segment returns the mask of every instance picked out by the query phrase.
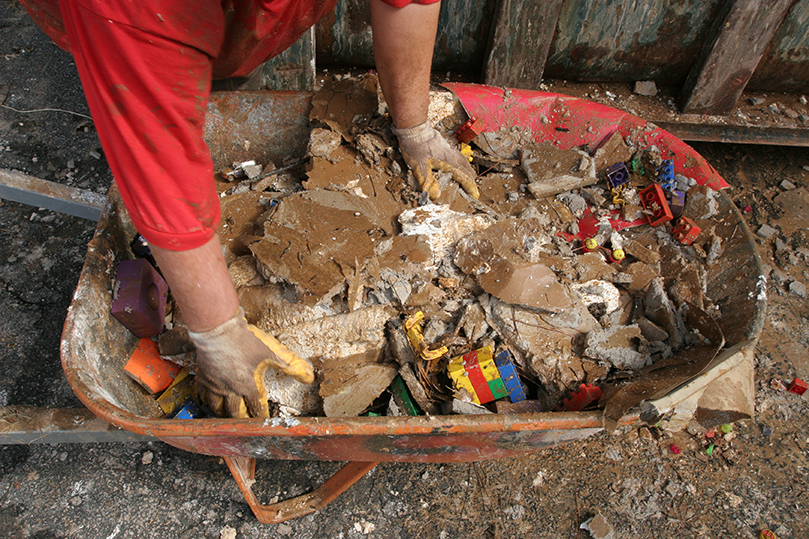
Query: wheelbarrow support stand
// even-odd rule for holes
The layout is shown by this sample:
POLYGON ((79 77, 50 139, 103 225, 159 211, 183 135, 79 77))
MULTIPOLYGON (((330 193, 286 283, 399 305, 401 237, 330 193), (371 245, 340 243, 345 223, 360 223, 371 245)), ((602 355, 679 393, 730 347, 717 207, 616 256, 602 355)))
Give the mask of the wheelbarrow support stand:
POLYGON ((253 492, 252 486, 255 482, 255 473, 256 459, 247 457, 223 457, 242 492, 248 504, 259 522, 266 524, 275 524, 301 517, 319 510, 327 505, 375 467, 380 462, 349 462, 314 491, 292 498, 272 504, 262 505, 253 492))

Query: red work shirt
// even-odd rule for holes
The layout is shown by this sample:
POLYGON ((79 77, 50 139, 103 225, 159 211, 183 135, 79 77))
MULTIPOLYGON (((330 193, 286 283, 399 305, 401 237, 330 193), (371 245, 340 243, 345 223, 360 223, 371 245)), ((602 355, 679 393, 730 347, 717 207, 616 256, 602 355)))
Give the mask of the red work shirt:
MULTIPOLYGON (((335 6, 337 0, 118 0, 20 0, 37 23, 60 47, 72 52, 107 160, 135 227, 150 243, 169 250, 189 250, 205 244, 214 234, 220 219, 219 202, 213 180, 213 163, 202 133, 212 79, 246 76, 261 63, 286 49, 335 6)), ((399 8, 411 0, 382 0, 399 8)), ((439 0, 421 0, 423 4, 439 0)))

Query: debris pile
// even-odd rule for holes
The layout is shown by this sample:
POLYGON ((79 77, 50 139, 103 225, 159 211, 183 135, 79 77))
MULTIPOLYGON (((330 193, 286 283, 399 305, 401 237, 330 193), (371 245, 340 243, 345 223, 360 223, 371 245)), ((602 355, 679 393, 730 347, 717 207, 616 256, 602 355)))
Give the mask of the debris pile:
MULTIPOLYGON (((665 386, 643 374, 652 366, 675 365, 686 351, 690 364, 710 361, 724 342, 710 315, 719 312, 706 294, 706 266, 722 254, 722 240, 712 232, 717 206, 713 191, 680 174, 656 147, 636 147, 616 131, 598 146, 561 150, 552 144, 536 142, 528 129, 505 126, 496 132, 478 132, 473 118, 459 130, 459 138, 473 144, 462 148, 478 171, 479 200, 470 197, 439 172, 442 196, 433 203, 420 192, 400 156, 374 75, 329 80, 313 99, 311 136, 304 173, 296 155, 290 163, 238 163, 221 173, 222 238, 225 255, 248 320, 312 363, 318 380, 309 386, 270 370, 266 380, 272 414, 344 416, 553 411, 612 406, 617 416, 665 386), (632 380, 647 384, 645 391, 625 389, 632 380)), ((438 93, 431 112, 450 110, 432 124, 453 130, 464 122, 446 119, 456 112, 451 94, 438 93)))

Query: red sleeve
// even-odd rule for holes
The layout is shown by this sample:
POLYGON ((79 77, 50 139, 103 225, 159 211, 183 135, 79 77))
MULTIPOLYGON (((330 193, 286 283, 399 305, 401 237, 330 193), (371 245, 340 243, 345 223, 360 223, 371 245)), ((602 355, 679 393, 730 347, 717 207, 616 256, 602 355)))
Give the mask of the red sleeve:
POLYGON ((409 5, 413 3, 424 4, 431 4, 439 2, 441 0, 381 0, 391 6, 400 8, 409 5))
POLYGON ((105 154, 134 225, 148 241, 166 249, 187 250, 203 245, 214 235, 220 216, 218 198, 212 178, 214 165, 202 135, 212 70, 212 58, 195 47, 149 33, 99 14, 91 8, 95 2, 88 0, 88 6, 76 1, 62 1, 61 6, 66 30, 88 102, 105 154))

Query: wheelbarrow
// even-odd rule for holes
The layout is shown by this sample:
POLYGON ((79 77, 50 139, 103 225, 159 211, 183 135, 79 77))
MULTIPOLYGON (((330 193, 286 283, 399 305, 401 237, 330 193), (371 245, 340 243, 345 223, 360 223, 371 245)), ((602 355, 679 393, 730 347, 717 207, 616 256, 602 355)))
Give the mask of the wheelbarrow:
MULTIPOLYGON (((123 372, 123 366, 139 340, 109 314, 115 269, 120 260, 134 258, 128 244, 136 232, 114 188, 91 243, 63 331, 61 359, 69 384, 86 407, 103 420, 134 433, 153 436, 173 446, 196 453, 223 457, 259 522, 275 523, 305 515, 323 507, 382 461, 448 463, 512 457, 586 438, 605 428, 601 411, 399 417, 234 419, 220 418, 173 420, 159 418, 153 399, 143 394, 123 372), (256 459, 287 459, 347 461, 346 465, 313 492, 270 505, 261 505, 252 490, 256 459)), ((642 147, 654 144, 685 174, 717 189, 728 185, 700 155, 676 137, 630 114, 585 100, 545 92, 510 90, 474 85, 450 85, 469 115, 480 119, 483 130, 512 125, 532 128, 536 141, 550 141, 562 149, 600 142, 616 130, 642 147)), ((722 312, 719 322, 727 344, 706 369, 649 404, 660 414, 673 414, 684 408, 691 414, 740 364, 752 364, 752 355, 764 322, 765 302, 763 269, 751 234, 734 204, 720 193, 717 231, 725 236, 723 258, 709 268, 707 293, 722 312)), ((248 159, 281 161, 284 157, 304 154, 310 130, 308 119, 312 93, 245 92, 214 94, 210 102, 205 136, 217 167, 248 159)), ((627 425, 640 422, 640 414, 634 409, 618 422, 627 425)))

